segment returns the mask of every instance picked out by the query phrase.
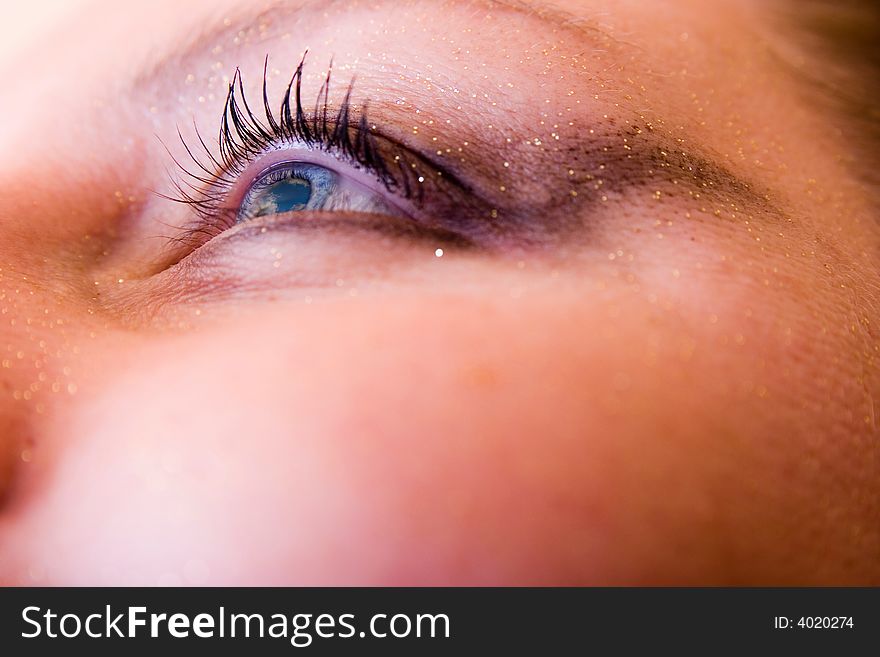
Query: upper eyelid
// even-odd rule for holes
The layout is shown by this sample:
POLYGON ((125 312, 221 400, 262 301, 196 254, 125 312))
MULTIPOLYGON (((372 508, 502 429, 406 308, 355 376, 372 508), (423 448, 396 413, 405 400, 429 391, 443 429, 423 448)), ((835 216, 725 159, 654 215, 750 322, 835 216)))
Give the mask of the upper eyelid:
MULTIPOLYGON (((189 158, 199 171, 194 173, 175 159, 183 173, 201 185, 220 189, 234 184, 234 180, 253 159, 284 145, 303 145, 309 149, 334 152, 371 171, 388 187, 399 187, 407 199, 419 196, 423 188, 420 184, 424 177, 435 176, 464 194, 477 195, 472 186, 455 172, 431 157, 427 150, 405 143, 378 130, 367 118, 367 102, 354 109, 351 99, 355 81, 351 81, 335 114, 329 113, 328 101, 332 75, 332 63, 318 92, 313 111, 307 112, 302 101, 301 82, 308 52, 305 52, 287 86, 277 114, 271 108, 268 98, 267 82, 268 56, 264 59, 260 119, 247 101, 241 72, 237 68, 229 85, 222 114, 219 138, 219 151, 215 156, 195 124, 194 130, 198 152, 209 161, 207 166, 178 130, 178 136, 189 158)), ((189 202, 198 206, 197 199, 178 185, 178 191, 189 202)), ((197 186, 187 185, 195 194, 200 191, 197 186)))
POLYGON ((237 68, 229 87, 222 115, 219 140, 221 161, 224 170, 232 169, 250 156, 257 155, 268 143, 298 141, 307 145, 338 146, 341 152, 361 164, 377 165, 372 159, 375 149, 374 138, 366 127, 366 114, 364 110, 358 118, 358 124, 352 123, 351 98, 354 80, 350 82, 335 117, 329 113, 329 95, 332 72, 332 62, 318 92, 313 112, 309 116, 302 104, 301 81, 308 51, 306 50, 287 86, 276 118, 268 99, 267 80, 268 54, 264 62, 262 85, 263 112, 266 125, 255 115, 248 104, 240 71, 237 68), (352 128, 356 133, 352 141, 352 128))
MULTIPOLYGON (((588 172, 600 162, 607 163, 606 190, 622 190, 629 187, 667 182, 681 182, 695 194, 724 201, 734 198, 749 206, 772 206, 769 195, 758 191, 723 167, 706 158, 665 145, 662 139, 635 139, 643 132, 638 126, 630 125, 627 131, 609 130, 607 125, 591 131, 590 137, 571 149, 574 159, 586 160, 585 165, 578 165, 577 176, 565 182, 577 184, 572 189, 588 186, 594 177, 588 172)), ((450 168, 430 158, 430 149, 416 149, 390 135, 375 135, 366 128, 366 113, 359 114, 357 124, 349 122, 352 83, 348 87, 336 120, 316 111, 308 119, 302 107, 299 84, 303 68, 302 60, 287 88, 281 110, 282 122, 275 121, 273 112, 266 107, 268 126, 255 125, 250 132, 242 120, 255 118, 244 96, 241 74, 237 69, 230 84, 220 134, 232 135, 230 125, 243 127, 246 136, 269 128, 274 139, 289 140, 308 136, 314 143, 319 132, 349 137, 347 130, 339 130, 341 123, 358 126, 359 134, 369 139, 379 138, 421 165, 416 171, 436 175, 458 191, 460 198, 480 198, 480 192, 450 168), (239 107, 236 87, 243 101, 239 107), (347 117, 345 121, 338 121, 338 115, 347 117)), ((219 161, 213 156, 197 130, 199 144, 222 174, 235 173, 243 160, 260 154, 264 146, 261 140, 257 146, 240 145, 224 149, 219 161)), ((509 220, 525 219, 530 215, 547 216, 555 208, 532 206, 523 201, 517 213, 509 206, 503 210, 509 220)), ((542 174, 553 169, 547 159, 538 157, 531 161, 525 156, 521 162, 524 175, 531 169, 542 174)), ((498 183, 497 170, 483 169, 482 178, 498 183)), ((471 179, 481 178, 474 163, 467 168, 471 179)), ((487 206, 502 208, 504 201, 488 201, 487 206)), ((600 194, 587 194, 587 201, 595 202, 600 194)), ((318 95, 326 94, 329 88, 324 84, 318 95)), ((198 181, 210 183, 210 179, 194 176, 198 181)), ((267 104, 264 79, 263 105, 267 104)), ((411 181, 411 189, 423 189, 411 181)), ((362 141, 359 145, 370 144, 376 145, 371 141, 362 141)), ((198 199, 190 199, 195 206, 198 199)))
MULTIPOLYGON (((465 165, 443 158, 434 158, 431 148, 418 149, 409 145, 404 130, 394 131, 394 120, 383 137, 389 145, 418 153, 419 164, 440 176, 463 195, 481 197, 493 206, 501 208, 507 201, 510 210, 511 197, 487 196, 500 188, 510 188, 512 170, 503 171, 498 166, 502 160, 516 161, 518 175, 535 179, 541 178, 563 190, 552 204, 541 206, 537 200, 539 196, 518 200, 521 216, 536 214, 546 216, 553 212, 570 212, 568 189, 577 193, 579 201, 595 201, 600 195, 592 193, 590 178, 600 161, 609 164, 604 174, 606 184, 617 186, 619 190, 637 185, 676 184, 696 195, 713 197, 720 202, 780 211, 766 191, 731 171, 719 158, 700 153, 699 143, 689 142, 688 153, 681 153, 681 147, 672 134, 659 134, 646 130, 640 137, 632 139, 626 152, 620 151, 621 143, 637 127, 627 120, 629 132, 607 122, 595 121, 601 115, 600 104, 579 119, 591 128, 587 136, 585 125, 566 140, 568 144, 563 159, 574 153, 576 176, 560 175, 560 155, 548 149, 521 148, 528 137, 522 127, 509 126, 509 134, 520 147, 503 150, 501 146, 485 141, 473 149, 489 156, 474 158, 465 165)), ((459 138, 466 138, 474 145, 478 145, 479 125, 461 125, 459 138)), ((400 116, 391 107, 388 116, 400 116)), ((433 107, 436 112, 443 112, 442 107, 433 107)), ((398 122, 401 128, 406 122, 401 118, 398 122)), ((193 45, 190 55, 199 51, 193 45)), ((605 33, 600 38, 611 38, 605 33)), ((453 7, 461 6, 453 1, 453 7)))
MULTIPOLYGON (((603 160, 613 161, 618 171, 607 171, 607 182, 632 183, 672 184, 669 170, 659 153, 670 153, 673 166, 683 166, 677 173, 679 183, 696 194, 712 193, 714 189, 723 189, 726 197, 739 204, 766 205, 768 194, 734 173, 718 158, 700 151, 698 142, 689 142, 688 155, 679 157, 680 147, 672 135, 653 134, 633 142, 633 149, 626 153, 615 152, 626 133, 608 125, 599 125, 600 120, 588 136, 585 129, 568 141, 573 145, 566 152, 595 153, 595 144, 609 145, 609 154, 589 160, 589 155, 580 159, 580 164, 573 167, 586 177, 592 166, 603 160), (637 159, 645 171, 654 170, 652 176, 637 173, 631 165, 637 159)), ((480 158, 461 168, 455 161, 446 166, 426 148, 421 154, 425 164, 467 193, 478 195, 482 189, 479 182, 490 191, 493 184, 505 184, 502 176, 510 173, 491 166, 503 160, 520 158, 522 175, 536 177, 550 175, 561 168, 557 165, 559 156, 549 151, 537 153, 532 149, 502 152, 498 145, 485 143, 479 146, 496 157, 480 158), (466 170, 467 176, 458 175, 466 170)), ((533 20, 575 33, 585 42, 602 43, 610 58, 643 54, 638 46, 618 40, 599 24, 581 16, 573 22, 570 15, 553 9, 537 12, 533 5, 520 4, 515 0, 490 1, 485 6, 506 12, 523 20, 533 20)), ((177 62, 196 60, 206 55, 207 43, 220 41, 225 34, 237 34, 270 19, 269 23, 283 28, 291 17, 303 18, 313 9, 327 10, 327 3, 307 0, 301 2, 281 2, 258 14, 224 21, 224 25, 211 28, 177 54, 177 62)), ((475 145, 479 138, 473 126, 461 125, 458 130, 475 145)), ((590 122, 600 117, 602 104, 589 110, 583 121, 590 122)), ((512 126, 509 132, 520 142, 528 138, 523 129, 512 126)), ((578 198, 590 198, 589 185, 571 186, 572 191, 587 191, 578 198)), ((565 187, 574 179, 560 176, 549 182, 565 187)), ((330 2, 331 7, 342 7, 338 17, 343 18, 348 5, 344 2, 330 2)), ((138 85, 146 84, 159 73, 139 77, 138 85)), ((449 9, 454 11, 469 4, 453 0, 449 9)), ((425 9, 430 9, 434 4, 429 0, 424 0, 425 9)), ((393 133, 384 135, 394 141, 393 133)), ((433 107, 440 113, 443 108, 433 107)))

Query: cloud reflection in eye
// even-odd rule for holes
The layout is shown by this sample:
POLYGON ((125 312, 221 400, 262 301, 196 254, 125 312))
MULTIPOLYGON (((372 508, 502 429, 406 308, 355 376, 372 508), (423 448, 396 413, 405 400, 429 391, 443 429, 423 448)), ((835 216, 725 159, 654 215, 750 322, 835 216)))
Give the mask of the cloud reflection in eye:
POLYGON ((303 162, 289 161, 273 165, 258 176, 245 193, 239 205, 237 216, 238 223, 258 217, 300 211, 331 211, 399 215, 398 211, 387 203, 379 192, 373 191, 335 171, 322 166, 303 162))

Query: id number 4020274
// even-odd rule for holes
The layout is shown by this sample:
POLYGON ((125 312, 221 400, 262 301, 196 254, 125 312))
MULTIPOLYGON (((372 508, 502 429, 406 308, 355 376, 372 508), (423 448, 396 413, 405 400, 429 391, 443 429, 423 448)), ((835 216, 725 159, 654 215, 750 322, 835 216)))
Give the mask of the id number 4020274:
POLYGON ((853 617, 841 616, 802 616, 798 618, 791 618, 782 616, 774 617, 774 629, 853 629, 854 626, 853 617))

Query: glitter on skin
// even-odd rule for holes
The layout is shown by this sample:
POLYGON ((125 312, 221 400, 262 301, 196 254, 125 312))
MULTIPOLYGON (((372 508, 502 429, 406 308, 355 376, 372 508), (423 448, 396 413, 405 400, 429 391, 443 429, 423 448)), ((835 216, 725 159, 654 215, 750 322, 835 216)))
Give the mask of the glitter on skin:
MULTIPOLYGON (((693 51, 712 30, 670 1, 675 20, 650 21, 656 3, 645 3, 624 31, 650 57, 614 59, 619 44, 588 42, 573 31, 512 30, 505 12, 485 22, 451 5, 441 18, 427 5, 394 4, 394 14, 374 14, 371 7, 325 3, 307 45, 299 35, 315 18, 278 15, 266 30, 235 27, 174 67, 158 66, 133 102, 124 88, 117 98, 151 117, 142 127, 122 115, 110 138, 80 145, 95 162, 105 158, 116 179, 52 183, 66 196, 63 210, 45 206, 30 214, 26 197, 7 215, 24 218, 22 236, 63 230, 74 256, 51 274, 66 285, 41 285, 58 252, 36 250, 34 262, 16 262, 30 281, 4 271, 4 373, 10 373, 16 409, 44 408, 64 421, 71 417, 69 387, 61 366, 74 364, 76 401, 87 413, 103 410, 108 443, 94 427, 62 437, 85 452, 93 484, 106 485, 115 468, 94 468, 95 458, 147 467, 153 446, 180 429, 160 426, 144 443, 119 441, 139 434, 157 407, 197 428, 228 394, 222 371, 246 374, 237 393, 264 409, 292 409, 283 431, 271 425, 237 453, 234 413, 212 433, 210 448, 195 431, 173 446, 200 458, 202 483, 221 470, 217 495, 231 486, 234 503, 222 505, 221 527, 242 528, 236 503, 271 503, 300 473, 289 470, 310 455, 309 426, 320 428, 322 477, 346 473, 324 492, 335 501, 355 473, 398 504, 424 498, 381 487, 417 469, 422 490, 443 483, 434 473, 474 475, 456 480, 461 494, 482 505, 497 488, 528 505, 559 481, 550 509, 582 508, 572 490, 591 500, 652 498, 678 539, 701 548, 700 535, 682 531, 706 520, 680 513, 708 508, 731 522, 723 557, 746 573, 759 562, 741 537, 790 530, 794 537, 832 536, 838 527, 823 518, 845 518, 846 561, 877 546, 858 509, 871 501, 873 403, 865 395, 877 391, 870 304, 859 303, 873 267, 867 216, 857 200, 865 193, 841 172, 835 125, 805 135, 793 89, 774 84, 762 52, 744 51, 738 68, 717 76, 716 61, 693 51), (193 258, 171 275, 137 268, 155 260, 156 222, 186 219, 96 204, 91 188, 139 198, 164 162, 161 149, 137 144, 136 157, 116 146, 120 133, 152 145, 154 133, 190 126, 193 115, 214 135, 217 99, 233 65, 255 70, 269 49, 281 62, 294 61, 306 45, 321 49, 308 84, 320 85, 322 64, 335 52, 340 72, 357 70, 362 90, 407 99, 371 116, 381 129, 396 125, 413 143, 448 152, 488 198, 480 218, 522 225, 529 216, 576 227, 561 249, 459 254, 424 280, 425 246, 366 231, 295 237, 264 226, 245 239, 217 240, 214 260, 193 258), (492 396, 465 397, 456 374, 463 361, 495 370, 492 396), (688 492, 680 509, 651 477, 627 468, 650 457, 650 472, 688 492), (827 514, 810 514, 810 526, 787 524, 787 509, 810 508, 819 488, 827 514), (337 470, 332 447, 351 455, 362 435, 369 448, 337 470), (270 243, 285 247, 285 278, 264 254, 270 243), (280 353, 290 358, 281 393, 270 382, 280 353), (461 423, 433 412, 447 398, 462 408, 461 423), (99 256, 78 239, 89 230, 113 255, 99 256), (735 180, 763 184, 743 203, 735 180), (339 408, 353 427, 338 443, 339 408), (369 470, 378 444, 389 468, 369 470), (663 441, 639 440, 660 425, 666 428, 663 441), (399 388, 416 370, 423 390, 399 388), (819 181, 792 193, 785 180, 819 181), (472 467, 497 463, 490 480, 472 467), (516 85, 485 86, 514 73, 516 85), (512 406, 508 392, 536 402, 512 406), (212 380, 196 376, 223 361, 212 380), (828 365, 815 377, 804 361, 828 365), (326 424, 320 410, 326 398, 333 401, 326 424), (626 386, 602 385, 609 372, 626 386), (783 469, 788 489, 772 487, 783 469), (703 166, 718 153, 722 169, 703 166), (523 481, 532 495, 506 487, 523 481), (122 217, 127 231, 106 230, 122 217), (532 426, 541 450, 529 450, 532 426), (132 389, 150 402, 133 404, 132 389), (296 441, 282 432, 300 426, 296 441), (790 203, 780 214, 770 201, 790 203), (41 303, 54 313, 43 321, 41 303)), ((663 549, 640 552, 626 538, 645 528, 624 503, 598 508, 627 531, 608 537, 615 554, 589 544, 623 573, 634 562, 667 574, 703 562, 662 561, 663 549)), ((467 509, 490 550, 518 555, 507 505, 467 509)), ((569 564, 574 516, 557 525, 544 507, 530 506, 520 520, 545 519, 558 542, 537 544, 544 562, 569 564)), ((445 520, 463 516, 445 497, 432 508, 454 554, 472 553, 445 520)), ((259 524, 258 537, 285 550, 300 545, 259 524)), ((618 9, 586 3, 614 34, 618 9)), ((794 574, 812 545, 778 560, 794 574)), ((79 506, 60 507, 66 531, 76 526, 79 506)), ((11 245, 20 255, 53 241, 32 239, 11 245)), ((274 94, 289 72, 280 64, 269 72, 274 94)), ((668 528, 658 522, 641 538, 648 547, 668 528)), ((34 464, 50 453, 48 440, 29 448, 34 464)), ((177 562, 150 575, 152 581, 187 562, 168 545, 177 562)), ((523 534, 541 541, 547 529, 524 524, 523 534)), ((410 526, 382 515, 405 539, 410 526)), ((59 470, 58 482, 67 484, 77 465, 59 470)), ((342 501, 369 513, 362 496, 342 501)), ((65 102, 76 104, 80 88, 65 91, 65 102)), ((531 247, 544 237, 533 224, 531 247)), ((139 503, 136 488, 119 496, 139 503)), ((422 517, 415 504, 400 516, 422 517)))

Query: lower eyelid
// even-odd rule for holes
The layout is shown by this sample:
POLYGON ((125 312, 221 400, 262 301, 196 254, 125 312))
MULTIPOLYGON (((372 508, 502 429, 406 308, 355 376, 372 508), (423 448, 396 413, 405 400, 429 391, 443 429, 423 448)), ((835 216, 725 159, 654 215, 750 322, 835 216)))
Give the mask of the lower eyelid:
POLYGON ((475 248, 473 244, 457 235, 422 227, 410 220, 366 213, 296 212, 262 217, 238 225, 184 255, 152 276, 150 285, 186 292, 181 302, 226 288, 249 290, 256 285, 268 292, 289 287, 333 287, 338 279, 355 280, 374 277, 381 271, 390 272, 436 262, 438 247, 448 254, 469 252, 475 248))
POLYGON ((363 232, 372 237, 380 238, 385 237, 450 245, 454 244, 462 248, 472 248, 474 244, 462 236, 438 229, 427 227, 415 222, 407 217, 365 212, 352 212, 299 211, 295 212, 262 217, 252 221, 243 223, 221 236, 223 240, 240 240, 257 238, 268 233, 288 233, 301 235, 320 232, 327 233, 330 240, 332 234, 351 234, 363 232))

